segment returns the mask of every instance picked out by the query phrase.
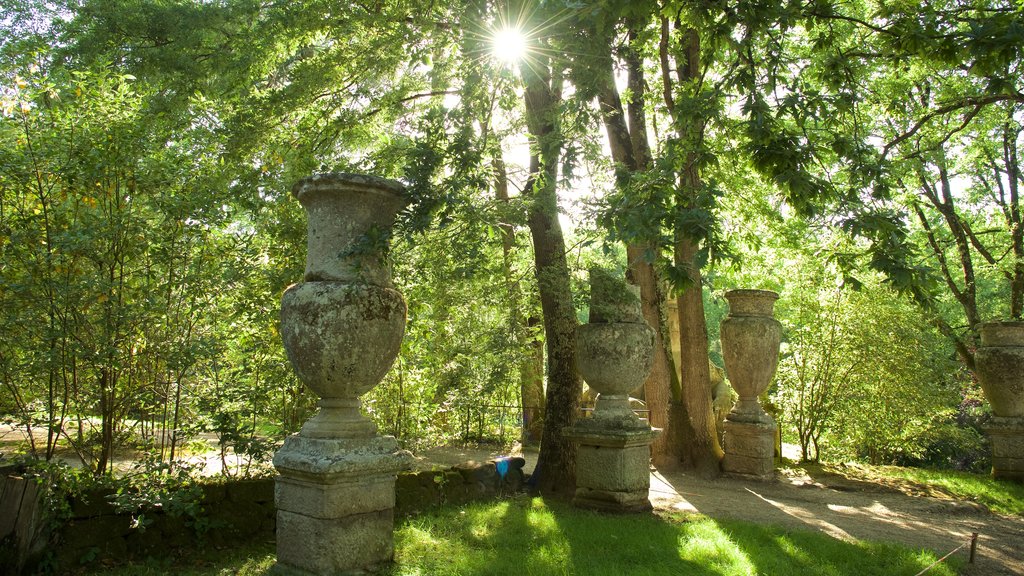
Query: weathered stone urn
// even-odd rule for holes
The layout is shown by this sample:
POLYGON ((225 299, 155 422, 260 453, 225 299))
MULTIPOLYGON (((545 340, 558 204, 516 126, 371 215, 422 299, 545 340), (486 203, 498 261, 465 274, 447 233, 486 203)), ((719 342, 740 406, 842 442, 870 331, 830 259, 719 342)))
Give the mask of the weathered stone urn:
POLYGON ((992 473, 994 477, 1024 482, 1024 322, 997 322, 982 324, 979 328, 981 344, 976 353, 976 371, 984 393, 992 409, 993 417, 985 430, 991 440, 992 456, 992 473))
POLYGON ((291 365, 302 382, 320 396, 319 411, 275 453, 274 464, 279 473, 276 485, 278 574, 317 575, 363 573, 390 562, 393 556, 393 515, 396 473, 409 467, 411 455, 399 448, 394 438, 377 436, 374 424, 360 413, 360 397, 379 383, 396 359, 404 332, 406 309, 404 298, 393 287, 383 253, 397 212, 407 203, 400 183, 364 175, 329 173, 303 179, 292 188, 308 215, 308 249, 304 282, 289 287, 282 298, 281 335, 291 365))
POLYGON ((774 441, 775 423, 760 405, 758 398, 768 387, 776 371, 781 340, 781 325, 773 316, 773 306, 778 297, 778 293, 762 290, 731 290, 725 294, 731 310, 721 324, 721 341, 726 373, 739 398, 725 422, 723 470, 729 473, 763 477, 772 476, 774 468, 774 441))
POLYGON ((566 437, 578 444, 576 471, 577 487, 573 501, 576 506, 616 512, 636 512, 650 510, 649 493, 650 444, 660 431, 652 429, 646 421, 637 417, 629 403, 629 392, 642 385, 653 365, 654 332, 642 318, 638 290, 612 274, 599 269, 591 269, 591 322, 577 328, 578 367, 586 383, 599 394, 592 417, 582 420, 566 431, 566 437))

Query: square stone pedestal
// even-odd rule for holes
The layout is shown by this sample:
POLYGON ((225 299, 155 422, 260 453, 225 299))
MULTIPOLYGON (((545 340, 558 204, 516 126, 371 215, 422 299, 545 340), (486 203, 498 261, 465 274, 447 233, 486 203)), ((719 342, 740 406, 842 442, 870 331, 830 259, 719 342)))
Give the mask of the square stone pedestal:
POLYGON ((775 424, 762 422, 740 422, 726 419, 724 426, 724 450, 725 454, 722 465, 724 473, 767 478, 774 474, 774 452, 775 424))
POLYGON ((649 499, 650 473, 650 444, 661 429, 644 428, 624 430, 602 430, 584 426, 577 426, 567 430, 565 434, 568 439, 578 443, 576 470, 577 487, 572 504, 579 507, 619 513, 648 511, 652 509, 649 499))
POLYGON ((409 468, 411 454, 400 449, 392 437, 378 437, 359 439, 320 439, 292 435, 275 455, 274 464, 280 475, 276 480, 275 497, 277 508, 277 563, 274 568, 274 574, 294 576, 320 576, 346 574, 363 574, 387 564, 393 560, 393 512, 395 501, 395 481, 398 472, 409 468))
POLYGON ((992 476, 997 479, 1004 479, 1024 483, 1024 418, 993 417, 985 429, 991 443, 992 457, 992 476))

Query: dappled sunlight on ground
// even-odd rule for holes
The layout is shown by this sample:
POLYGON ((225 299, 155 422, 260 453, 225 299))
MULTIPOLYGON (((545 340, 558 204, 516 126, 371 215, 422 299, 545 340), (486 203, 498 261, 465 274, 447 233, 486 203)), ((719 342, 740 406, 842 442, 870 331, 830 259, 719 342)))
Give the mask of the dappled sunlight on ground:
POLYGON ((969 540, 972 532, 979 532, 979 554, 976 564, 967 568, 964 574, 1024 575, 1024 518, 995 515, 982 508, 944 499, 910 495, 880 487, 873 489, 870 484, 842 485, 836 489, 804 474, 786 473, 771 481, 725 477, 708 481, 684 472, 653 470, 651 477, 650 499, 657 509, 700 513, 715 518, 732 518, 793 528, 814 530, 844 541, 866 540, 897 543, 916 548, 926 548, 942 555, 969 540))

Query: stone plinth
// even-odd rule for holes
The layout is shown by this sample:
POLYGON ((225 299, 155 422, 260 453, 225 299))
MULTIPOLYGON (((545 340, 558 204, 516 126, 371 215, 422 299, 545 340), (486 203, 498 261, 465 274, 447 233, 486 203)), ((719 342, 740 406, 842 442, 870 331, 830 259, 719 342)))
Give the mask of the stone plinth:
POLYGON ((746 422, 731 420, 727 418, 725 422, 723 471, 730 474, 767 478, 773 476, 774 464, 774 450, 775 424, 770 422, 746 422))
POLYGON ((991 442, 992 458, 992 474, 994 478, 1024 483, 1024 418, 993 417, 985 430, 991 442))
POLYGON ((411 454, 398 448, 397 442, 391 437, 344 439, 310 438, 293 434, 275 455, 274 464, 280 475, 276 482, 278 561, 274 569, 278 575, 312 575, 361 574, 390 562, 393 557, 393 511, 395 503, 395 480, 398 472, 410 468, 411 454))
POLYGON ((566 430, 565 437, 578 444, 576 467, 577 488, 573 500, 575 506, 611 512, 642 512, 652 510, 649 498, 650 474, 650 444, 661 431, 647 427, 634 429, 606 430, 582 424, 566 430))

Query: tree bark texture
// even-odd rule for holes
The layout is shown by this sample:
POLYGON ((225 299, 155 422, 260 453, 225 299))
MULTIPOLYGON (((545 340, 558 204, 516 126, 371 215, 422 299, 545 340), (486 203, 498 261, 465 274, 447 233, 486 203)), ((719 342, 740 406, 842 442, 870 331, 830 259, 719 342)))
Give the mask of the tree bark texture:
MULTIPOLYGON (((698 473, 704 476, 716 476, 720 471, 720 463, 724 454, 718 441, 713 414, 708 357, 708 342, 703 298, 702 275, 698 264, 699 240, 685 230, 676 230, 674 258, 676 267, 687 272, 687 285, 678 298, 681 350, 681 379, 682 397, 694 434, 688 446, 689 460, 698 473)), ((686 118, 682 124, 689 133, 683 135, 690 148, 684 168, 680 176, 680 185, 676 197, 677 209, 685 209, 692 204, 702 185, 696 150, 702 138, 703 122, 702 118, 686 118)), ((700 39, 697 30, 689 29, 684 31, 682 39, 683 58, 678 64, 677 74, 683 82, 699 79, 700 73, 700 39)))
POLYGON ((548 361, 545 420, 537 467, 538 489, 547 494, 572 494, 575 490, 575 445, 563 436, 563 430, 575 423, 579 412, 582 381, 577 368, 575 331, 577 323, 571 290, 564 238, 558 218, 556 186, 557 182, 557 167, 561 149, 558 119, 561 80, 553 77, 549 64, 537 58, 521 68, 525 82, 525 99, 527 122, 531 140, 530 175, 524 192, 530 196, 528 216, 535 256, 535 269, 542 309, 548 361))
MULTIPOLYGON (((648 408, 650 425, 664 431, 651 445, 652 458, 657 466, 678 462, 678 450, 673 450, 673 440, 676 436, 671 429, 672 423, 669 418, 669 408, 672 397, 671 371, 662 322, 662 295, 658 287, 658 279, 653 264, 646 259, 647 246, 631 243, 627 248, 627 261, 629 281, 640 288, 643 316, 655 332, 654 363, 643 387, 643 396, 648 408)), ((632 99, 628 105, 629 116, 628 121, 615 83, 612 53, 609 52, 600 70, 592 71, 598 75, 598 99, 620 187, 627 185, 630 175, 647 169, 651 163, 643 107, 644 85, 640 60, 634 52, 627 58, 628 82, 632 92, 632 99)))

